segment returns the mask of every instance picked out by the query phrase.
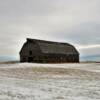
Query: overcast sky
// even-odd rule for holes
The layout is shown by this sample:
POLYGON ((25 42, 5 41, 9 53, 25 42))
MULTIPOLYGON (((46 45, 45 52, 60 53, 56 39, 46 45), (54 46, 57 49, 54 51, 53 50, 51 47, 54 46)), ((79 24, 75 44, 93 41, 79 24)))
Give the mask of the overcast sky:
POLYGON ((0 57, 14 57, 18 59, 19 55, 19 52, 23 44, 26 40, 26 38, 32 38, 49 40, 67 42, 72 44, 75 45, 79 52, 80 52, 81 56, 93 56, 100 55, 100 0, 0 0, 0 57))

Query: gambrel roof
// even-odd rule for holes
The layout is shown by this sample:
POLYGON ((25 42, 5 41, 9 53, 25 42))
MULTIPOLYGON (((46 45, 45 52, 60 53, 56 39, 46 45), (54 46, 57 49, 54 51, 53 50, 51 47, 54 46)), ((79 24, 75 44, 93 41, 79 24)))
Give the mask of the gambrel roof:
POLYGON ((65 43, 55 42, 42 40, 34 39, 27 38, 27 42, 36 43, 39 47, 43 54, 44 53, 48 54, 46 53, 51 54, 79 54, 75 47, 72 45, 68 43, 65 43))

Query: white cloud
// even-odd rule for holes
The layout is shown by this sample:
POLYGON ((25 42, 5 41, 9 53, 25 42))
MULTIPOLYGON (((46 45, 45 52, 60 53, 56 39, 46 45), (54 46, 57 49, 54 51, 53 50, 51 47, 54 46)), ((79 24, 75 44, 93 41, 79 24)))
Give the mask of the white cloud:
POLYGON ((79 46, 79 49, 87 49, 96 48, 100 48, 100 44, 96 44, 92 45, 83 45, 79 46))

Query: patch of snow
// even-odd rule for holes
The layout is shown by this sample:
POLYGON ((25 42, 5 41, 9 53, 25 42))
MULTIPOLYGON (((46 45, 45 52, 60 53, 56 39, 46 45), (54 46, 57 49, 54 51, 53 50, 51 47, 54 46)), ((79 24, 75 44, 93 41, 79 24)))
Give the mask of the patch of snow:
POLYGON ((14 78, 0 77, 0 100, 32 100, 98 100, 96 99, 100 100, 100 81, 92 80, 93 81, 77 79, 58 80, 53 79, 37 80, 30 80, 18 79, 14 78))
MULTIPOLYGON (((63 75, 64 76, 58 75, 52 75, 47 78, 43 79, 23 79, 13 78, 13 76, 8 78, 7 76, 0 76, 0 100, 100 100, 100 80, 95 78, 92 79, 92 75, 90 78, 84 78, 73 76, 73 78, 69 76, 63 75)), ((20 68, 37 67, 44 67, 61 68, 66 68, 79 69, 83 70, 92 71, 96 73, 99 73, 100 69, 100 64, 93 63, 87 64, 36 64, 21 63, 17 64, 0 64, 0 68, 20 68)))

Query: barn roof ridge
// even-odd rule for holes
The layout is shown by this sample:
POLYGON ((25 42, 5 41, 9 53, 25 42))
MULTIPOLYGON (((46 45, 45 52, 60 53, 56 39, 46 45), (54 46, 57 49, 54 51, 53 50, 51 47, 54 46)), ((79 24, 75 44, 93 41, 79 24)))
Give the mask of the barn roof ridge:
POLYGON ((38 39, 27 38, 27 41, 32 41, 41 42, 55 44, 53 43, 57 44, 61 44, 65 45, 74 46, 70 44, 65 42, 59 42, 46 40, 38 39))

